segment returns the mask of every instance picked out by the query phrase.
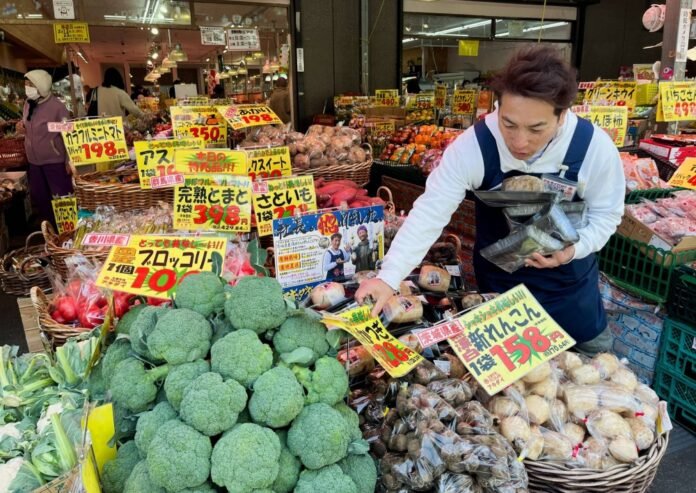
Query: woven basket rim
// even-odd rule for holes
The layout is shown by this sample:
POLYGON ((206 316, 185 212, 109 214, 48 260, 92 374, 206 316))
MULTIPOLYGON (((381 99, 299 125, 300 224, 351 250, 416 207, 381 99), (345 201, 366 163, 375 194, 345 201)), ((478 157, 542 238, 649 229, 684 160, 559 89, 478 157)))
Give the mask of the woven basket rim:
POLYGON ((30 297, 33 305, 37 313, 40 330, 47 333, 50 339, 66 339, 83 333, 90 329, 82 328, 78 328, 58 323, 50 315, 50 302, 41 288, 37 286, 33 286, 30 291, 30 297))

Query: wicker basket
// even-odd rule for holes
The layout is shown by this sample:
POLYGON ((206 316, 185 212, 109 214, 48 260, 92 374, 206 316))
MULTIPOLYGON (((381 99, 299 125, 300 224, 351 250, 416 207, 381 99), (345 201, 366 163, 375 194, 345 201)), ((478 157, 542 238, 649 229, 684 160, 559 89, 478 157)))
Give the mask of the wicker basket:
POLYGON ((155 206, 160 202, 165 202, 173 205, 173 188, 143 190, 138 183, 104 183, 97 180, 104 178, 119 178, 137 173, 137 170, 125 170, 99 171, 76 176, 75 181, 75 193, 80 208, 93 211, 99 206, 113 206, 117 211, 121 212, 139 209, 145 209, 155 206))
MULTIPOLYGON (((21 166, 27 163, 25 145, 24 146, 25 137, 23 136, 18 136, 0 139, 0 168, 8 168, 21 166)), ((8 121, 6 122, 0 123, 0 134, 4 134, 6 127, 16 125, 19 121, 8 121)))
POLYGON ((63 281, 67 281, 70 273, 66 259, 76 255, 81 255, 94 263, 103 263, 106 259, 108 255, 108 251, 92 252, 84 252, 78 249, 61 247, 65 242, 73 238, 74 231, 65 232, 59 235, 55 231, 49 221, 43 221, 41 227, 45 242, 45 249, 53 269, 60 277, 63 281))
POLYGON ((312 175, 316 178, 323 178, 327 181, 338 180, 351 180, 357 184, 362 185, 368 183, 370 179, 370 170, 373 162, 372 155, 372 148, 367 144, 363 144, 369 154, 369 158, 365 161, 361 163, 342 164, 310 169, 293 171, 297 175, 312 175))
POLYGON ((669 442, 669 435, 660 435, 655 443, 649 450, 634 463, 618 465, 604 471, 578 468, 578 469, 569 468, 560 463, 528 460, 524 461, 529 477, 529 492, 567 493, 645 493, 653 481, 661 460, 665 453, 669 442))
POLYGON ((42 289, 51 290, 51 284, 47 272, 43 269, 33 273, 25 274, 25 268, 30 262, 38 260, 44 265, 50 263, 46 256, 44 245, 29 246, 33 238, 42 236, 40 232, 36 232, 29 235, 26 240, 25 247, 21 249, 13 250, 4 255, 0 261, 0 286, 4 293, 19 296, 28 296, 30 289, 34 286, 40 286, 42 289), (19 266, 19 271, 11 269, 12 259, 18 255, 26 256, 19 266))
POLYGON ((36 286, 31 288, 30 295, 32 303, 37 313, 39 329, 44 336, 46 336, 52 347, 61 346, 68 338, 78 336, 91 329, 75 327, 58 323, 50 316, 51 303, 47 296, 39 287, 36 286))

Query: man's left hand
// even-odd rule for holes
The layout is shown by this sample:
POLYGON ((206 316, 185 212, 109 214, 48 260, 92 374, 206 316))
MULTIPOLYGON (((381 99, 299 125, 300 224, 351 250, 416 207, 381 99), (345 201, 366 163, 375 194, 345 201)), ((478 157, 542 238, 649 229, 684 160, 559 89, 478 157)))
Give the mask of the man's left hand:
POLYGON ((568 263, 572 260, 575 254, 575 249, 573 244, 560 251, 554 253, 548 256, 544 256, 539 253, 534 253, 531 257, 526 260, 525 265, 529 267, 533 267, 541 269, 550 268, 555 268, 568 263))

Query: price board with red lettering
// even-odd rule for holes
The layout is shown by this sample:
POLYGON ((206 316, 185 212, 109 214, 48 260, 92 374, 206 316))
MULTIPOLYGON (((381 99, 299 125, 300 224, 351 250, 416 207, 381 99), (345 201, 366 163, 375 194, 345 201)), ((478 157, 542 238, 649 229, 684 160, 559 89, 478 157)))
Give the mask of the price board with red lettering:
POLYGON ((294 216, 298 213, 303 213, 317 210, 313 175, 266 180, 261 182, 253 182, 253 207, 259 236, 271 235, 273 231, 273 220, 294 216))
POLYGON ((175 150, 175 172, 185 174, 204 174, 208 173, 217 174, 247 175, 247 154, 243 151, 238 151, 222 149, 201 149, 197 150, 175 150))
POLYGON ((434 101, 434 105, 436 109, 441 109, 445 108, 446 104, 447 92, 447 87, 442 84, 437 84, 435 87, 434 101))
POLYGON ((584 95, 584 103, 593 106, 616 106, 628 108, 629 113, 632 112, 636 105, 637 85, 636 81, 596 81, 591 88, 587 89, 584 95))
POLYGON ((683 121, 696 120, 696 82, 660 82, 659 86, 660 98, 660 103, 664 117, 664 121, 683 121))
POLYGON ((52 199, 52 206, 56 223, 58 229, 58 233, 61 234, 65 232, 72 231, 77 227, 78 216, 77 199, 73 195, 72 197, 61 197, 52 199))
POLYGON ((381 106, 398 107, 400 104, 400 100, 399 93, 397 89, 379 89, 375 91, 375 98, 377 106, 381 106))
POLYGON ((220 113, 231 127, 235 130, 239 130, 244 128, 256 126, 278 124, 283 124, 282 120, 266 105, 261 105, 251 104, 249 105, 243 105, 221 106, 217 107, 220 113))
POLYGON ((175 138, 199 138, 203 140, 206 146, 213 145, 226 144, 227 140, 227 124, 216 108, 212 106, 172 106, 170 110, 172 121, 173 130, 175 138))
POLYGON ((292 173, 292 165, 288 146, 282 146, 280 147, 245 150, 247 157, 247 172, 252 181, 259 179, 275 178, 285 176, 290 176, 292 173))
POLYGON ((473 90, 455 90, 452 97, 452 110, 453 114, 469 115, 473 114, 476 109, 477 91, 473 90))
POLYGON ((686 158, 684 162, 679 167, 669 181, 669 184, 675 187, 681 187, 696 190, 696 158, 686 158))
POLYGON ((484 388, 489 395, 493 395, 521 378, 538 366, 573 346, 575 342, 547 313, 524 285, 520 285, 466 313, 457 320, 464 328, 463 333, 447 340, 472 375, 484 388))
POLYGON ((180 230, 212 230, 231 233, 240 232, 249 232, 251 228, 251 179, 246 176, 220 175, 187 175, 183 185, 175 187, 174 202, 174 228, 180 230))
POLYGON ((83 119, 70 122, 61 129, 61 135, 71 162, 76 166, 105 162, 127 160, 129 156, 123 126, 122 117, 114 117, 110 118, 83 119))
POLYGON ((150 182, 151 178, 168 176, 176 173, 175 164, 175 151, 178 149, 201 149, 204 145, 202 139, 192 139, 156 140, 134 142, 134 146, 140 184, 141 189, 148 189, 152 188, 150 182))
POLYGON ((173 297, 181 280, 188 275, 200 272, 212 272, 221 275, 227 243, 227 239, 220 237, 188 237, 145 235, 130 235, 127 245, 112 247, 95 284, 104 288, 122 291, 138 295, 167 299, 173 297))

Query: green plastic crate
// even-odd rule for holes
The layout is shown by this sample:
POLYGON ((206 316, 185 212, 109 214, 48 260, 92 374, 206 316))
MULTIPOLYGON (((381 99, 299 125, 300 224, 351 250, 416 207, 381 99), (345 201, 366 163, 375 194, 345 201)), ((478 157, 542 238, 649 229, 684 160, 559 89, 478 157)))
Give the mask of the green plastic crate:
POLYGON ((696 327, 692 327, 683 323, 667 318, 664 323, 661 340, 658 364, 661 364, 675 374, 682 376, 693 383, 696 388, 696 327))
POLYGON ((670 317, 684 322, 692 326, 696 326, 696 270, 690 268, 686 266, 682 266, 673 273, 671 288, 667 302, 667 310, 670 317))
POLYGON ((661 189, 639 190, 633 191, 628 193, 625 198, 625 204, 637 204, 644 200, 654 201, 661 198, 671 197, 673 192, 679 190, 685 190, 682 188, 674 188, 670 189, 661 189))
POLYGON ((657 365, 653 388, 661 399, 668 403, 668 410, 670 418, 696 434, 696 382, 690 382, 683 377, 678 376, 660 364, 657 365))

